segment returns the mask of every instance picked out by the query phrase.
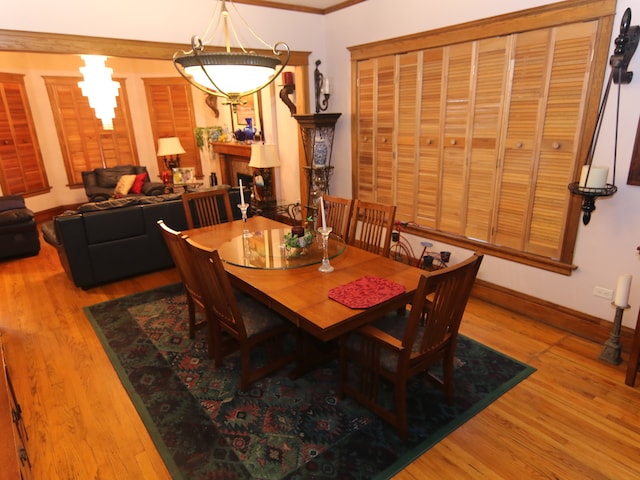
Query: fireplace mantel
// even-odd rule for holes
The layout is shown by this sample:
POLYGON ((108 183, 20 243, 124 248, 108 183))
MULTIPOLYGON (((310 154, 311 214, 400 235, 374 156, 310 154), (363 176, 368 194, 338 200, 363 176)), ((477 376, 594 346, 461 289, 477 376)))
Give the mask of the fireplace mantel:
POLYGON ((251 145, 247 144, 218 142, 212 142, 211 146, 214 153, 218 154, 220 161, 221 176, 220 180, 221 184, 236 185, 237 183, 236 173, 252 174, 252 170, 248 165, 251 155, 251 145))

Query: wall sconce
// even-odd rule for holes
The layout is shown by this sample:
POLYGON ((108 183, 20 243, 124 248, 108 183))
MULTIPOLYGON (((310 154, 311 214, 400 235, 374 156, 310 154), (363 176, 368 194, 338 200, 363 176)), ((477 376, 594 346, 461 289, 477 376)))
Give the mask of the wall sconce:
POLYGON ((285 104, 288 108, 292 116, 297 113, 297 106, 293 103, 289 97, 291 95, 295 92, 295 87, 294 76, 293 72, 282 72, 283 87, 279 94, 280 98, 285 104))
POLYGON ((598 197, 608 197, 618 192, 615 184, 620 101, 620 85, 630 83, 634 73, 626 71, 638 44, 640 33, 640 26, 630 26, 631 18, 631 10, 627 7, 621 22, 620 33, 616 39, 614 52, 610 59, 611 70, 598 112, 594 131, 579 181, 570 183, 568 187, 571 193, 582 196, 583 225, 588 225, 592 212, 596 209, 595 202, 598 197), (602 121, 612 82, 618 85, 614 148, 613 161, 612 184, 607 183, 609 168, 601 166, 593 166, 592 163, 602 121))
POLYGON ((95 109, 96 117, 101 120, 105 130, 113 130, 113 120, 115 117, 115 110, 117 103, 118 90, 120 86, 119 82, 112 80, 113 69, 105 67, 107 56, 89 55, 80 55, 85 63, 85 67, 80 67, 80 71, 83 75, 84 80, 77 83, 81 89, 83 96, 87 97, 91 108, 95 109))
POLYGON ((315 62, 316 67, 314 71, 315 98, 316 104, 316 115, 322 111, 326 111, 328 107, 328 101, 330 96, 330 92, 329 79, 324 77, 324 75, 319 71, 320 59, 315 62))

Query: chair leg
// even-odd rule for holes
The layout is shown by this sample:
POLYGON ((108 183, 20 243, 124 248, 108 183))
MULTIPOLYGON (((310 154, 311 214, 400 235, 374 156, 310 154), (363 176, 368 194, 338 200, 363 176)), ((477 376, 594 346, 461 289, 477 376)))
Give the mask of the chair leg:
POLYGON ((452 349, 448 349, 443 358, 443 384, 445 399, 448 404, 454 404, 454 352, 452 349))
POLYGON ((190 294, 187 291, 186 296, 188 309, 189 327, 189 338, 191 339, 195 338, 196 324, 196 310, 194 302, 190 294))

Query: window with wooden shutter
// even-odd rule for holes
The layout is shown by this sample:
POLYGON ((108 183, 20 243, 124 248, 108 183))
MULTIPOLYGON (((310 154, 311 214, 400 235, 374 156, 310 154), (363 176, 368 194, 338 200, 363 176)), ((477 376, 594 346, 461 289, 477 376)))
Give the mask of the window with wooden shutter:
MULTIPOLYGON (((191 86, 180 77, 176 78, 151 78, 143 80, 145 87, 154 142, 157 148, 158 138, 171 137, 178 137, 186 153, 180 155, 180 167, 192 167, 196 169, 196 177, 203 178, 202 167, 195 136, 195 127, 196 127, 191 86)), ((163 159, 157 158, 159 171, 165 170, 163 159)))
POLYGON ((18 194, 26 196, 46 192, 50 190, 36 134, 24 84, 23 75, 16 74, 0 73, 0 185, 4 195, 18 194))
POLYGON ((78 84, 82 77, 67 77, 45 76, 44 79, 50 101, 68 180, 69 186, 83 186, 81 171, 88 171, 101 167, 112 167, 118 165, 138 165, 139 162, 128 104, 126 86, 123 78, 114 78, 120 85, 112 130, 105 130, 78 84))
POLYGON ((411 232, 562 273, 570 274, 578 211, 567 187, 579 170, 593 126, 588 124, 597 108, 616 1, 569 1, 391 41, 351 48, 357 78, 355 108, 372 107, 361 119, 361 109, 355 112, 357 131, 354 144, 354 195, 359 198, 398 205, 397 219, 412 222, 411 232), (369 122, 373 125, 374 143, 372 148, 367 144, 369 122))

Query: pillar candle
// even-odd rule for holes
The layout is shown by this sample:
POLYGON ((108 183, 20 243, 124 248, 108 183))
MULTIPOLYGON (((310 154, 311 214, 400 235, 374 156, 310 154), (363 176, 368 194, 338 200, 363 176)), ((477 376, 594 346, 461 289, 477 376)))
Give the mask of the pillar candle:
POLYGON ((244 192, 242 179, 240 179, 239 182, 240 192, 241 200, 241 204, 244 205, 245 203, 244 192))
POLYGON ((629 298, 632 276, 629 274, 624 274, 619 276, 616 289, 614 302, 617 307, 627 307, 629 298))
POLYGON ((606 187, 609 170, 609 167, 597 166, 591 166, 585 165, 582 169, 579 184, 580 187, 595 188, 604 188, 606 187), (588 172, 588 178, 586 177, 588 172))
POLYGON ((293 72, 283 72, 282 76, 284 85, 293 85, 294 83, 294 76, 293 72))
POLYGON ((326 220, 325 213, 324 202, 323 197, 320 197, 321 215, 322 221, 322 225, 323 229, 326 229, 326 220))

